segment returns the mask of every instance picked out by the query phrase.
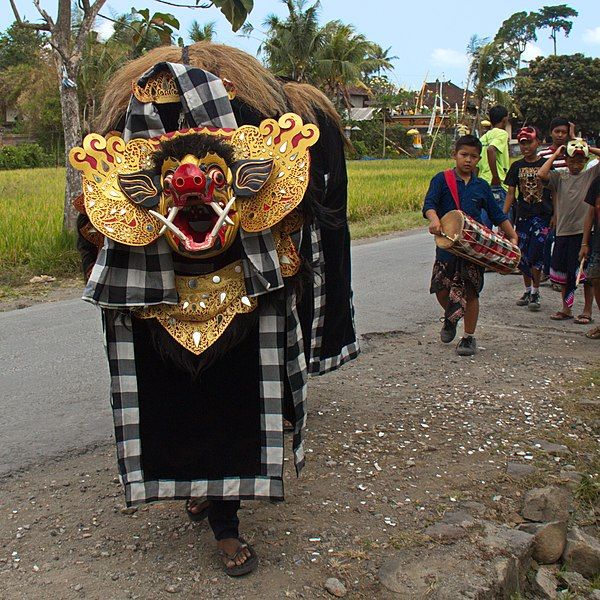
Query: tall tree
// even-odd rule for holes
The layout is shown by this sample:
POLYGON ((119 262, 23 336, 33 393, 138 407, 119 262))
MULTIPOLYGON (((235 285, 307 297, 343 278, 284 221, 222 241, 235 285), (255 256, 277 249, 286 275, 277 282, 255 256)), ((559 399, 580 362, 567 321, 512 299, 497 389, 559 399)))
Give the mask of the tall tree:
POLYGON ((473 96, 477 109, 474 127, 478 129, 482 116, 486 114, 489 106, 493 102, 507 104, 512 104, 510 97, 506 91, 513 82, 513 78, 510 74, 513 64, 511 57, 503 45, 492 42, 479 41, 473 37, 468 50, 471 54, 471 61, 468 78, 473 84, 474 89, 473 96))
POLYGON ((277 75, 302 82, 310 79, 315 67, 315 58, 323 43, 323 32, 318 23, 318 13, 320 9, 320 1, 308 6, 307 0, 281 0, 287 7, 289 14, 285 20, 273 14, 267 16, 264 25, 267 29, 267 36, 258 51, 265 56, 266 63, 271 71, 277 75))
MULTIPOLYGON (((66 229, 75 229, 76 213, 72 206, 72 199, 81 193, 81 178, 79 173, 69 165, 67 158, 69 150, 81 143, 81 121, 78 101, 77 82, 82 63, 86 43, 95 21, 106 0, 80 0, 80 13, 75 20, 71 0, 58 0, 57 17, 53 18, 41 5, 39 0, 31 0, 41 18, 41 23, 31 23, 22 19, 15 0, 9 0, 16 21, 19 27, 47 33, 47 42, 53 49, 59 84, 62 119, 64 134, 67 171, 63 222, 66 229)), ((214 0, 207 4, 200 4, 200 0, 195 0, 196 8, 218 7, 232 25, 234 30, 239 29, 253 7, 253 0, 214 0)), ((181 6, 189 6, 168 0, 153 0, 163 4, 181 6)))
POLYGON ((521 11, 513 14, 503 22, 494 39, 497 44, 505 44, 514 57, 516 70, 520 69, 521 58, 525 50, 528 43, 536 41, 538 37, 536 33, 539 15, 534 12, 521 11))
POLYGON ((516 76, 513 94, 523 116, 528 122, 544 128, 555 115, 566 114, 584 133, 596 136, 600 130, 600 59, 587 57, 580 54, 540 57, 530 62, 528 69, 524 69, 516 76))
POLYGON ((189 36, 194 42, 209 41, 213 41, 216 35, 216 21, 211 21, 201 26, 195 19, 192 23, 188 31, 189 36))
POLYGON ((317 57, 317 64, 316 77, 323 86, 338 107, 350 108, 350 102, 348 88, 352 85, 360 82, 363 74, 371 69, 370 54, 373 45, 364 35, 357 33, 352 25, 345 24, 340 21, 331 21, 325 25, 323 46, 317 57))
POLYGON ((547 28, 551 30, 550 38, 553 40, 554 55, 557 55, 556 41, 557 43, 557 34, 562 30, 565 36, 568 37, 573 24, 571 19, 578 16, 578 11, 564 4, 553 6, 544 6, 537 14, 537 28, 547 28))
POLYGON ((115 21, 114 31, 111 40, 129 47, 129 58, 137 58, 152 49, 162 45, 170 45, 173 40, 173 35, 180 25, 178 20, 170 13, 155 12, 151 15, 149 9, 138 9, 133 8, 130 14, 123 15, 115 21))

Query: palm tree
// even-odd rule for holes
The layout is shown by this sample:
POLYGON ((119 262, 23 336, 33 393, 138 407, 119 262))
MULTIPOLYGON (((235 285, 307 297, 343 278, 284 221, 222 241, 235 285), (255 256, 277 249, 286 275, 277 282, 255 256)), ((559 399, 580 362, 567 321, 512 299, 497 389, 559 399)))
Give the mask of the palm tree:
POLYGON ((188 32, 189 37, 195 42, 206 41, 213 41, 216 36, 216 21, 211 21, 201 26, 199 24, 195 19, 192 23, 188 32))
POLYGON ((381 46, 375 43, 371 43, 371 47, 366 61, 363 74, 367 77, 374 75, 378 76, 381 75, 381 71, 388 71, 393 70, 393 65, 391 61, 398 59, 400 57, 388 55, 392 47, 389 47, 384 50, 381 46))
POLYGON ((479 39, 474 36, 471 40, 467 50, 471 56, 471 62, 468 75, 468 80, 473 82, 474 90, 473 95, 477 109, 474 126, 477 130, 483 114, 487 114, 488 106, 492 102, 505 104, 509 110, 513 108, 513 103, 507 91, 514 81, 514 77, 510 74, 514 66, 514 60, 504 45, 479 39))
POLYGON ((348 87, 361 81, 362 74, 370 69, 372 64, 370 54, 373 48, 373 44, 367 40, 365 36, 357 33, 352 25, 348 25, 338 21, 330 21, 323 29, 325 38, 320 52, 317 57, 317 68, 316 75, 329 95, 338 106, 350 107, 348 87))
POLYGON ((260 46, 259 52, 265 55, 267 65, 274 74, 301 82, 310 80, 315 64, 315 56, 321 47, 323 38, 322 31, 318 23, 319 0, 307 8, 307 0, 281 0, 288 7, 289 15, 284 21, 272 14, 267 17, 264 24, 268 31, 267 38, 260 46))

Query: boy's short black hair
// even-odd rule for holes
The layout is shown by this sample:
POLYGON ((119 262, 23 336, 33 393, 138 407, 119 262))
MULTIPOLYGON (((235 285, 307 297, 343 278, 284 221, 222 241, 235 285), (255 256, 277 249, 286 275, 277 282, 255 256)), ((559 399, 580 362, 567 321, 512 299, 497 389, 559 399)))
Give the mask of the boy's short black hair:
POLYGON ((473 147, 477 148, 479 154, 481 154, 482 148, 482 144, 480 140, 476 136, 468 134, 470 135, 465 135, 458 138, 455 144, 455 152, 458 152, 463 146, 473 147))
POLYGON ((490 122, 494 125, 498 124, 503 119, 508 116, 508 111, 505 107, 500 105, 496 105, 489 110, 489 116, 490 122))
POLYGON ((568 119, 564 117, 556 117, 551 120, 549 128, 549 131, 552 132, 556 127, 565 126, 566 126, 568 130, 570 126, 570 123, 568 119))

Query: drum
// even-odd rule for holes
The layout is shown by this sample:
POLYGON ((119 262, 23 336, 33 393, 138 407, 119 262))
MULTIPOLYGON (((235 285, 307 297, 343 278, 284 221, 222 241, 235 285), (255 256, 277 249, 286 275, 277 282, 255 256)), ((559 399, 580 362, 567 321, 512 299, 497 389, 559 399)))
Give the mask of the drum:
POLYGON ((441 219, 441 223, 443 234, 435 237, 436 244, 439 248, 493 270, 503 274, 509 274, 517 268, 521 258, 521 253, 518 247, 475 220, 460 210, 452 210, 444 215, 441 219))

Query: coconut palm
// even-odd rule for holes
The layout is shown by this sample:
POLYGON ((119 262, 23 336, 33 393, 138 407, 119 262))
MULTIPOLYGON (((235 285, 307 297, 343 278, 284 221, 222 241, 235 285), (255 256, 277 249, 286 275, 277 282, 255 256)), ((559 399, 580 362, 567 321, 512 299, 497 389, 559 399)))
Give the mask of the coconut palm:
POLYGON ((472 37, 467 50, 471 57, 471 62, 467 79, 472 82, 474 87, 473 97, 477 108, 474 127, 478 128, 482 115, 486 114, 490 103, 503 103, 509 110, 513 108, 513 102, 507 91, 513 84, 514 78, 511 73, 514 66, 514 57, 509 53, 504 45, 472 37))
POLYGON ((216 21, 212 21, 205 24, 201 26, 195 19, 192 23, 188 32, 189 37, 195 42, 206 41, 213 41, 216 36, 216 21))
POLYGON ((301 82, 310 80, 315 64, 315 57, 322 44, 323 34, 318 22, 319 0, 309 7, 306 0, 281 0, 287 7, 290 15, 283 20, 273 14, 268 16, 263 24, 267 29, 267 39, 260 45, 259 52, 265 56, 265 61, 269 68, 274 74, 301 82))
POLYGON ((336 104, 340 106, 350 107, 348 88, 353 85, 359 83, 364 73, 372 69, 374 64, 370 54, 373 49, 373 44, 363 35, 357 33, 352 25, 345 24, 339 21, 331 21, 323 27, 324 37, 323 45, 317 57, 316 78, 336 104))

